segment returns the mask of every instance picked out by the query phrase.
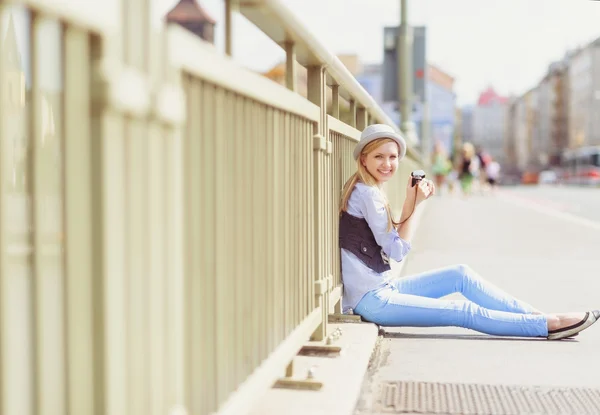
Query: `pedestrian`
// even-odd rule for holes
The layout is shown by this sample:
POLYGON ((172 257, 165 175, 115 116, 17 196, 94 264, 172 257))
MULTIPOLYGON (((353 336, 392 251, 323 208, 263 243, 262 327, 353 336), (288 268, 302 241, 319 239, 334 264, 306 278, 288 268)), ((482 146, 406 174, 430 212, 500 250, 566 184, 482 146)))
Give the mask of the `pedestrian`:
POLYGON ((500 175, 501 166, 497 161, 493 159, 487 163, 486 170, 487 182, 490 187, 492 192, 494 192, 498 183, 500 175))
POLYGON ((452 169, 452 165, 449 159, 446 151, 441 141, 437 141, 434 147, 434 151, 432 155, 432 174, 433 172, 436 188, 440 192, 446 181, 446 178, 452 169))
POLYGON ((476 156, 474 146, 469 142, 463 144, 461 156, 459 178, 464 195, 467 196, 471 194, 474 179, 479 178, 479 160, 476 156))
POLYGON ((424 179, 413 186, 409 177, 406 196, 399 221, 395 220, 382 186, 394 176, 400 160, 406 155, 406 143, 402 136, 387 125, 376 124, 366 127, 354 150, 354 158, 357 162, 357 170, 346 183, 342 191, 339 227, 342 275, 344 290, 342 303, 344 311, 360 315, 363 319, 385 326, 415 326, 419 327, 458 326, 489 334, 503 336, 542 337, 559 340, 572 336, 594 324, 600 317, 600 311, 596 310, 583 313, 544 314, 530 305, 511 296, 485 280, 466 265, 457 265, 429 271, 418 275, 397 279, 392 279, 389 260, 402 261, 409 253, 415 225, 415 212, 421 209, 424 202, 436 193, 432 180, 424 179), (461 293, 467 300, 452 300, 441 298, 456 292, 461 293))
POLYGON ((476 155, 479 168, 478 186, 480 194, 484 194, 488 183, 487 173, 488 167, 492 160, 491 156, 486 152, 480 144, 476 148, 476 155))

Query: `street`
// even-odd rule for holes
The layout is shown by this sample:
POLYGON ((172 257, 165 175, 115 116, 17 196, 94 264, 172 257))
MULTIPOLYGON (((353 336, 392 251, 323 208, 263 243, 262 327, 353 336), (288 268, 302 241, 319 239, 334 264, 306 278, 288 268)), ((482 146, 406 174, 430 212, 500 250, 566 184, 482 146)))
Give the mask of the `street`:
POLYGON ((523 197, 532 201, 560 211, 565 212, 596 221, 600 221, 600 189, 574 186, 543 186, 538 186, 507 188, 512 194, 523 197))
MULTIPOLYGON (((488 280, 515 296, 546 312, 583 311, 600 308, 600 189, 520 187, 500 189, 497 195, 475 196, 467 199, 457 196, 443 196, 433 199, 422 217, 410 256, 403 270, 403 275, 410 275, 434 268, 459 263, 466 263, 488 280)), ((502 385, 514 385, 531 396, 537 388, 559 387, 575 396, 574 388, 588 388, 596 398, 586 398, 590 407, 562 412, 556 407, 543 409, 541 413, 600 413, 600 359, 596 357, 600 338, 600 325, 592 327, 572 340, 553 342, 542 339, 515 339, 495 337, 460 328, 387 328, 376 359, 365 382, 358 412, 367 414, 383 412, 418 412, 424 410, 414 402, 423 401, 424 385, 415 393, 412 407, 395 403, 390 391, 397 391, 402 382, 419 382, 434 383, 436 388, 450 384, 471 385, 464 396, 456 396, 457 402, 477 402, 476 386, 489 385, 491 393, 502 385)), ((521 413, 540 413, 533 409, 520 408, 516 395, 504 399, 521 413)), ((488 413, 514 413, 505 408, 488 413)), ((547 393, 556 394, 557 388, 547 393)), ((464 413, 450 411, 438 413, 464 413)))

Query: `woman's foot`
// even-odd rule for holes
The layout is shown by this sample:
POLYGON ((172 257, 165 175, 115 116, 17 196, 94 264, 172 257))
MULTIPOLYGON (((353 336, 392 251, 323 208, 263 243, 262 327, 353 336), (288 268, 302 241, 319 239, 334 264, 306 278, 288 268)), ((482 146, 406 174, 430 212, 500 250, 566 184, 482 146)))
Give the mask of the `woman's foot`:
POLYGON ((600 317, 600 311, 596 310, 584 313, 574 313, 550 315, 547 317, 548 325, 548 340, 558 340, 571 337, 594 324, 600 317))

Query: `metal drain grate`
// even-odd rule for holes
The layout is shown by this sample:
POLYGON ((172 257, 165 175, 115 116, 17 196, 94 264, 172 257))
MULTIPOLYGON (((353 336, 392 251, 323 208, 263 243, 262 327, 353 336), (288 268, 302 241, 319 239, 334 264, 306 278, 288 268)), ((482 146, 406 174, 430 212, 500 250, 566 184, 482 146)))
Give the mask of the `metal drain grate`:
POLYGON ((377 403, 378 409, 381 413, 435 414, 458 415, 474 414, 479 415, 511 415, 552 414, 595 415, 600 414, 600 390, 581 388, 554 388, 494 385, 436 383, 399 381, 382 383, 380 399, 377 403))

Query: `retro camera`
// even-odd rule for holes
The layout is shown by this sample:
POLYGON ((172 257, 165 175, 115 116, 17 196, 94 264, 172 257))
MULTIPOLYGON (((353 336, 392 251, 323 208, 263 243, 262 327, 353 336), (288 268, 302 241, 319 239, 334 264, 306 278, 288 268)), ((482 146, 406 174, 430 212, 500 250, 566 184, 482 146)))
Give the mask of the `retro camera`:
POLYGON ((416 170, 412 172, 411 173, 411 179, 412 177, 411 187, 413 187, 427 176, 423 170, 416 170))

